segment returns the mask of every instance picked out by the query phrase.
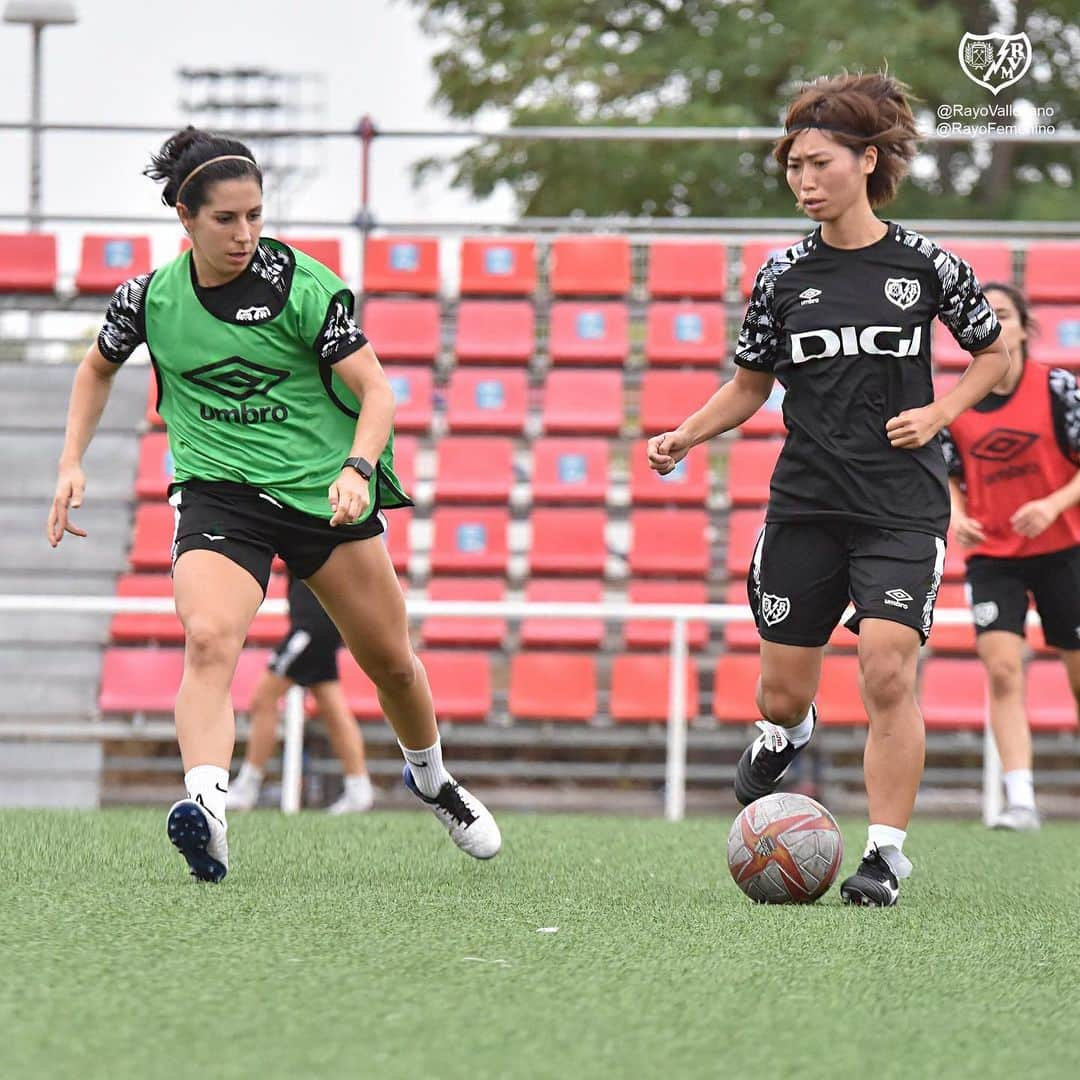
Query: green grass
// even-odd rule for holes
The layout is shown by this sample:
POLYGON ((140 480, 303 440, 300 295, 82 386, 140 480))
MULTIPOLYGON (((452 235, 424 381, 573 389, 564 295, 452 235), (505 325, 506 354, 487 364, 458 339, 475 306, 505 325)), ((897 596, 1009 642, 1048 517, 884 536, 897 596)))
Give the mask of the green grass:
MULTIPOLYGON (((727 819, 696 819, 678 825, 630 818, 503 815, 504 852, 490 865, 464 858, 426 814, 377 813, 358 820, 259 813, 231 821, 232 871, 221 887, 197 884, 164 839, 164 813, 122 810, 92 813, 0 812, 0 1075, 15 1077, 478 1077, 874 1077, 1075 1077, 1080 1029, 1080 825, 1052 824, 1035 837, 988 833, 975 823, 917 822, 908 846, 917 868, 896 910, 845 909, 835 888, 813 907, 755 908, 732 884, 723 861, 727 819)), ((845 873, 856 864, 863 825, 848 822, 845 873)))

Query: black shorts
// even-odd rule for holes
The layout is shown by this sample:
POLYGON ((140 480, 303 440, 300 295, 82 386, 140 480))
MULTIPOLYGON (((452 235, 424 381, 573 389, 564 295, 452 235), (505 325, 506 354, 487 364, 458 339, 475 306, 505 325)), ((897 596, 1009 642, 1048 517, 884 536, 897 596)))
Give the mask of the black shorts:
POLYGON ((290 629, 272 656, 269 667, 277 675, 288 678, 304 687, 339 680, 337 653, 342 642, 338 629, 309 588, 300 579, 294 578, 290 581, 288 596, 290 615, 290 629))
POLYGON ((850 600, 856 610, 845 625, 857 634, 861 620, 868 617, 888 620, 912 627, 925 643, 929 632, 945 559, 945 540, 923 532, 890 529, 838 520, 767 523, 759 534, 748 578, 748 596, 760 637, 769 642, 807 647, 825 646, 850 600))
POLYGON ((213 482, 193 480, 171 489, 169 501, 177 513, 171 561, 174 566, 179 556, 188 550, 201 549, 219 552, 248 571, 259 583, 265 594, 275 554, 280 555, 295 578, 304 579, 315 573, 339 544, 380 535, 385 529, 378 508, 360 524, 331 527, 328 520, 312 516, 287 506, 251 486, 228 482, 213 482))
POLYGON ((1044 638, 1048 646, 1063 650, 1080 650, 1080 545, 1056 552, 1020 558, 971 557, 967 562, 967 584, 977 634, 992 631, 1005 631, 1024 636, 1030 593, 1041 619, 1044 638))

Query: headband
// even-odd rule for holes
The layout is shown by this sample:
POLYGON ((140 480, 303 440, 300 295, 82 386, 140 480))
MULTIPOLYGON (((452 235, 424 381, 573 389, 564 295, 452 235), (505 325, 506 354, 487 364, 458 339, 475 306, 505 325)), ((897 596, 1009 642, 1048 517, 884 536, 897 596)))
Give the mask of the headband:
POLYGON ((184 179, 180 184, 177 190, 176 197, 177 201, 179 201, 180 194, 184 188, 201 170, 214 163, 226 160, 239 160, 247 162, 258 169, 257 163, 252 158, 242 155, 229 154, 211 158, 195 167, 184 179))
POLYGON ((868 136, 845 127, 825 124, 816 122, 808 122, 786 128, 785 135, 790 135, 799 133, 803 131, 815 129, 823 131, 844 134, 858 139, 872 138, 872 136, 868 136))

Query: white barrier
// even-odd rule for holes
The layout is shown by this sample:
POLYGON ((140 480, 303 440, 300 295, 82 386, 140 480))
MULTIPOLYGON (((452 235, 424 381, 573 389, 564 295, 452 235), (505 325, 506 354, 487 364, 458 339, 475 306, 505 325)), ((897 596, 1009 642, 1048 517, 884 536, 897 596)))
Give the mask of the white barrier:
MULTIPOLYGON (((749 607, 729 604, 529 603, 521 601, 481 602, 414 600, 407 603, 410 620, 442 615, 447 617, 562 618, 663 621, 672 623, 665 777, 665 818, 680 821, 685 813, 685 794, 687 717, 684 671, 688 657, 687 625, 691 622, 723 623, 753 621, 749 607)), ((0 613, 135 613, 174 614, 173 598, 69 597, 50 595, 0 595, 0 613)), ((282 810, 291 813, 299 809, 303 734, 303 691, 297 687, 287 698, 283 753, 282 810)), ((1001 768, 988 717, 984 729, 983 816, 987 824, 997 816, 1001 806, 1001 768)), ((935 622, 944 625, 970 624, 973 618, 967 609, 942 609, 935 612, 935 622)), ((19 727, 0 725, 0 737, 38 737, 48 725, 27 724, 19 727)), ((289 607, 284 599, 267 599, 259 610, 267 614, 286 614, 289 607)), ((1038 624, 1038 615, 1029 611, 1028 623, 1038 624)))

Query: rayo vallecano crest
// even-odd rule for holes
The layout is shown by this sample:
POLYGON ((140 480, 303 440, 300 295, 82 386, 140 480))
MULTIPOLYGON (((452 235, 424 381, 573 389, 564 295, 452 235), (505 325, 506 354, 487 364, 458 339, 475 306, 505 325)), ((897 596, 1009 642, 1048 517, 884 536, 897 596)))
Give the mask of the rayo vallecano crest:
POLYGON ((906 310, 917 302, 921 294, 920 282, 916 279, 896 278, 888 278, 885 283, 884 292, 887 299, 902 310, 906 310))
POLYGON ((766 625, 771 626, 783 621, 789 615, 791 608, 790 599, 785 596, 779 596, 767 593, 763 593, 761 597, 761 615, 766 625))
POLYGON ((958 53, 961 67, 965 74, 975 82, 991 91, 995 96, 1004 88, 1018 81, 1029 69, 1032 58, 1032 45, 1026 33, 1007 35, 995 33, 984 35, 965 33, 960 42, 958 53))

